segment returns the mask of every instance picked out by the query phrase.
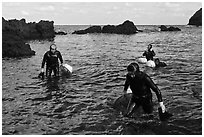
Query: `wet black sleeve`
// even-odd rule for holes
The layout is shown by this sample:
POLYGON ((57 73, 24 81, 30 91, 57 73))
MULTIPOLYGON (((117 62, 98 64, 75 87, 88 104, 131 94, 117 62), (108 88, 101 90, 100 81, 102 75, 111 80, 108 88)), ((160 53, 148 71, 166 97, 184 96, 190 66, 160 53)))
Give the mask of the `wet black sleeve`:
POLYGON ((45 63, 47 59, 47 53, 45 53, 43 57, 41 68, 44 68, 45 63))
POLYGON ((152 55, 155 56, 156 55, 154 51, 152 49, 152 55))
POLYGON ((63 60, 60 52, 58 52, 58 56, 60 60, 61 63, 63 63, 63 60))
POLYGON ((162 102, 162 97, 161 93, 159 89, 156 85, 148 75, 146 75, 145 78, 148 85, 156 94, 158 101, 158 102, 162 102))
POLYGON ((127 90, 130 84, 129 81, 128 75, 126 75, 126 79, 124 87, 124 91, 128 91, 127 90))

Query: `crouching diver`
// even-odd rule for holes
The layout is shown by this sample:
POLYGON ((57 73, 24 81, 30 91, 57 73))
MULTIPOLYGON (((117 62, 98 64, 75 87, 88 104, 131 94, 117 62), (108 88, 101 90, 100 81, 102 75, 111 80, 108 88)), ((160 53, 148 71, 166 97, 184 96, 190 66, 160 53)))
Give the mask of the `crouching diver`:
POLYGON ((41 67, 41 75, 44 74, 44 66, 46 62, 46 77, 51 77, 52 72, 53 72, 55 77, 58 76, 59 76, 59 64, 58 59, 60 60, 61 64, 63 64, 63 60, 61 54, 57 49, 57 46, 55 44, 51 44, 53 45, 50 45, 50 50, 45 53, 43 59, 41 67))
POLYGON ((136 63, 131 63, 127 68, 128 74, 127 72, 124 90, 125 95, 129 86, 132 91, 133 95, 129 102, 127 109, 127 113, 124 115, 128 117, 132 114, 134 107, 137 108, 142 105, 144 112, 149 114, 152 113, 153 109, 152 94, 150 89, 151 89, 155 92, 158 99, 159 104, 163 114, 165 111, 165 107, 162 101, 162 96, 160 91, 149 76, 145 73, 140 71, 139 69, 139 65, 136 63))

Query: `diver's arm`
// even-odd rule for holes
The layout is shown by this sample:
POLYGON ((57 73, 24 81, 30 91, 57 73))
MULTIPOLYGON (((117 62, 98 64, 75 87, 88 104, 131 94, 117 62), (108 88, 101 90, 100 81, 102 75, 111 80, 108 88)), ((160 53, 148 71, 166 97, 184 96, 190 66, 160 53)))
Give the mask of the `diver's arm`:
POLYGON ((153 49, 152 51, 152 55, 155 56, 156 55, 153 49))
POLYGON ((62 65, 63 63, 63 61, 62 56, 60 52, 58 52, 60 62, 61 62, 62 65))
POLYGON ((47 53, 45 53, 43 57, 41 68, 44 68, 45 63, 47 59, 47 53))
POLYGON ((164 105, 162 100, 162 96, 160 91, 158 87, 157 88, 156 83, 155 85, 151 78, 147 75, 146 74, 146 79, 148 84, 153 91, 155 92, 158 99, 158 100, 160 107, 161 108, 163 113, 167 110, 166 109, 164 105))
POLYGON ((126 79, 123 92, 126 93, 127 93, 127 90, 129 86, 129 79, 127 74, 126 79))
POLYGON ((154 91, 157 97, 158 101, 158 102, 162 102, 162 97, 161 93, 159 89, 156 85, 148 75, 146 75, 145 78, 149 87, 154 91))

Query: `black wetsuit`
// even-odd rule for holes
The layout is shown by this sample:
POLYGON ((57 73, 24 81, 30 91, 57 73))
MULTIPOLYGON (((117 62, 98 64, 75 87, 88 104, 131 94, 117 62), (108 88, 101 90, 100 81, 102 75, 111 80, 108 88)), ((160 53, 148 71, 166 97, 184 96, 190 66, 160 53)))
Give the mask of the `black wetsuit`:
POLYGON ((159 67, 163 67, 167 66, 167 64, 163 62, 159 62, 157 65, 155 62, 157 69, 159 67))
POLYGON ((51 76, 52 71, 54 72, 54 76, 59 76, 59 64, 58 59, 60 59, 60 62, 63 63, 63 60, 60 52, 56 50, 53 54, 51 51, 47 51, 44 55, 41 68, 44 68, 45 62, 46 64, 46 76, 49 77, 51 76))
POLYGON ((126 92, 129 86, 132 91, 133 95, 131 100, 136 103, 136 105, 137 107, 142 106, 145 113, 151 113, 153 110, 152 98, 152 94, 150 88, 155 92, 159 102, 162 102, 162 96, 160 90, 158 88, 151 79, 148 75, 140 71, 139 72, 135 72, 135 77, 133 78, 129 75, 127 73, 126 78, 124 89, 126 92))
POLYGON ((149 51, 150 50, 146 51, 143 53, 143 56, 145 56, 148 62, 148 60, 153 60, 153 56, 155 56, 156 55, 154 51, 153 50, 149 51))

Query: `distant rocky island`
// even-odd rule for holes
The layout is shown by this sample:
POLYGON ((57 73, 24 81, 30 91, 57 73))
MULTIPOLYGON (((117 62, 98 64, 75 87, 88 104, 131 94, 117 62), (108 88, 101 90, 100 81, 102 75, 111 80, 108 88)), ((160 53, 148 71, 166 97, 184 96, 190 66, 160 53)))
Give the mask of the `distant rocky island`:
MULTIPOLYGON (((72 34, 79 34, 96 33, 102 33, 119 34, 124 34, 128 35, 133 34, 140 32, 143 32, 143 30, 138 30, 137 28, 132 21, 126 20, 125 22, 116 26, 112 25, 106 25, 102 27, 100 26, 92 26, 84 30, 78 30, 73 32, 72 34)), ((180 31, 182 30, 177 27, 170 26, 169 28, 164 25, 162 25, 158 28, 160 28, 160 31, 180 31)))
POLYGON ((189 20, 188 26, 189 25, 202 26, 202 8, 200 8, 189 20))
POLYGON ((72 34, 80 34, 95 33, 104 33, 119 34, 124 34, 128 35, 137 33, 139 31, 134 24, 134 23, 128 20, 127 19, 124 23, 120 24, 115 26, 116 25, 106 25, 102 27, 100 26, 92 26, 84 30, 78 30, 73 32, 72 34))
POLYGON ((27 39, 28 40, 43 39, 52 39, 55 37, 54 24, 53 26, 54 22, 52 21, 44 21, 42 20, 37 23, 34 22, 30 23, 26 23, 26 20, 24 19, 18 20, 14 19, 12 20, 8 20, 8 21, 3 18, 2 19, 2 57, 15 57, 30 56, 35 55, 35 51, 34 51, 31 49, 29 44, 26 44, 27 39))

